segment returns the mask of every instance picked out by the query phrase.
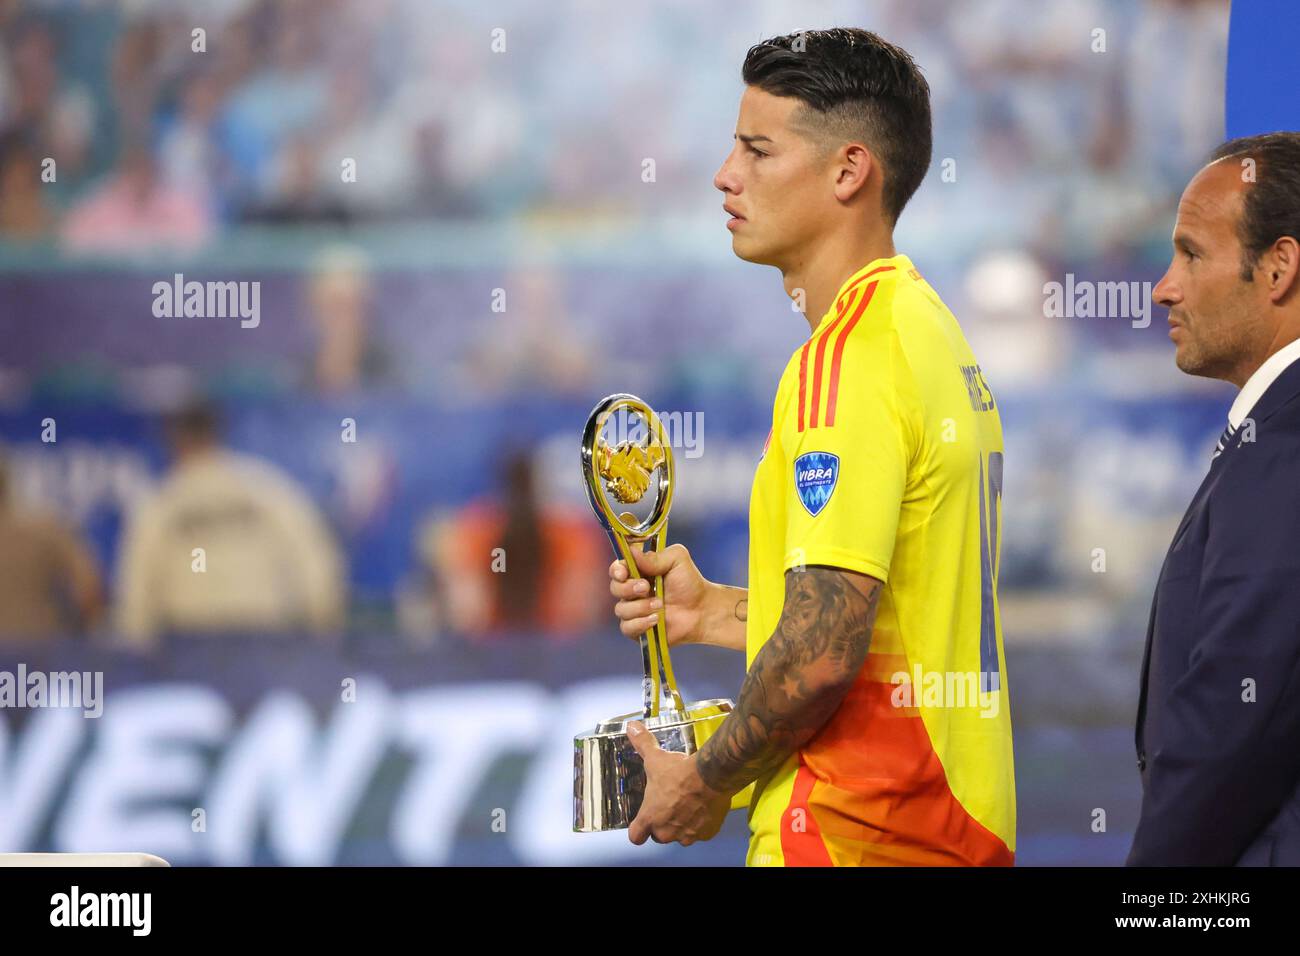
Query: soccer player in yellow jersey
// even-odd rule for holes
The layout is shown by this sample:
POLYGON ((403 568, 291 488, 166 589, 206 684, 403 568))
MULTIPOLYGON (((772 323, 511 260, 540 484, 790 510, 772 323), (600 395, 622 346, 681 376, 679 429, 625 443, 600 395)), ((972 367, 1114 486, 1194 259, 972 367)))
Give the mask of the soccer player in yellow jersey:
MULTIPOLYGON (((635 558, 643 574, 665 574, 664 613, 671 644, 709 643, 745 651, 748 670, 734 711, 697 755, 663 752, 641 725, 632 725, 632 741, 647 762, 647 791, 629 838, 687 844, 716 835, 727 810, 751 783, 749 865, 1010 865, 1014 862, 1015 794, 1007 683, 996 592, 1003 464, 1001 427, 993 396, 955 318, 892 240, 893 225, 930 166, 931 124, 928 85, 908 53, 861 29, 835 29, 771 38, 748 51, 734 147, 716 175, 737 256, 781 269, 787 294, 804 304, 812 335, 791 357, 776 391, 771 430, 757 467, 751 493, 748 590, 706 582, 682 545, 635 558)), ((661 607, 617 560, 609 569, 624 634, 636 637, 652 625, 661 607)))

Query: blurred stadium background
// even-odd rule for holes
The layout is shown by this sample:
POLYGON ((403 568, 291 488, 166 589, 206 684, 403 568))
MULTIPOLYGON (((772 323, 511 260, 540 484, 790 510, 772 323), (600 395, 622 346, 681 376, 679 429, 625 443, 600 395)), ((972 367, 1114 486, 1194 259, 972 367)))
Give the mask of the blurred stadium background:
MULTIPOLYGON (((769 35, 832 25, 863 25, 906 47, 926 71, 935 95, 935 166, 901 221, 898 241, 963 322, 1002 410, 1007 452, 1001 594, 1016 744, 1021 864, 1120 864, 1126 854, 1139 798, 1131 729, 1150 590, 1169 537, 1203 472, 1231 391, 1177 373, 1163 319, 1046 317, 1045 282, 1154 282, 1164 272, 1177 195, 1221 135, 1229 5, 1223 0, 1014 0, 602 4, 392 0, 0 1, 0 669, 103 671, 107 704, 98 721, 64 710, 0 711, 0 850, 147 850, 179 864, 600 863, 736 864, 744 860, 744 814, 734 813, 719 839, 684 850, 569 833, 571 736, 639 700, 638 655, 616 630, 605 583, 607 547, 581 497, 576 443, 588 409, 607 392, 635 391, 661 410, 701 416, 697 448, 679 452, 680 490, 669 529, 713 579, 744 583, 747 497, 781 367, 805 334, 773 271, 734 259, 712 175, 730 147, 745 49, 769 35), (260 282, 260 320, 157 317, 154 284, 184 281, 260 282), (175 479, 174 460, 209 445, 226 449, 200 478, 175 479), (188 567, 195 527, 209 544, 202 589, 188 567), (505 548, 506 573, 491 571, 495 547, 505 548)), ((744 662, 722 650, 685 649, 676 667, 692 697, 735 696, 744 662)))

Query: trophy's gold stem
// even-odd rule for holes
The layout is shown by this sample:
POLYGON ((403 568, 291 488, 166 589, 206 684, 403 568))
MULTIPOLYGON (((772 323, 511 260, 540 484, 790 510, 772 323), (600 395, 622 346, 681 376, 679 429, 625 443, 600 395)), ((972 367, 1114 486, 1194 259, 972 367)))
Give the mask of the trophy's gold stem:
MULTIPOLYGON (((674 710, 683 711, 684 707, 674 675, 667 637, 666 612, 661 603, 654 626, 640 637, 644 671, 643 692, 644 714, 647 718, 659 716, 664 704, 674 710)), ((654 545, 648 550, 661 551, 666 544, 666 526, 652 539, 630 539, 620 535, 615 535, 623 559, 629 570, 629 580, 642 577, 632 552, 633 545, 645 542, 654 545)), ((653 596, 663 599, 663 575, 656 575, 651 579, 653 596)))

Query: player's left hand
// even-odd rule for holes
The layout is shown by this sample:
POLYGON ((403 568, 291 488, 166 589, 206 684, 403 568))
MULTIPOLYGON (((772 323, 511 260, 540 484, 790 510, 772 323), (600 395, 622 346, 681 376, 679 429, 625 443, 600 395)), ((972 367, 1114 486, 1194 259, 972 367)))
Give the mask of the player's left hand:
POLYGON ((631 843, 642 846, 648 838, 660 843, 677 842, 687 846, 697 841, 712 839, 720 829, 730 808, 731 797, 707 786, 700 777, 696 764, 697 756, 664 751, 640 721, 633 721, 626 725, 630 741, 645 763, 646 787, 643 802, 629 829, 631 843))

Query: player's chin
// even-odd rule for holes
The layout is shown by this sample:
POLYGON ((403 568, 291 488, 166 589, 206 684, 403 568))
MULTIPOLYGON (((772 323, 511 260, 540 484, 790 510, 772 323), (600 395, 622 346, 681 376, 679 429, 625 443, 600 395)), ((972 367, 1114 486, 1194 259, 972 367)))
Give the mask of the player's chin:
POLYGON ((756 241, 751 237, 733 235, 732 241, 733 253, 739 258, 745 261, 761 265, 773 265, 770 251, 761 243, 756 241))

